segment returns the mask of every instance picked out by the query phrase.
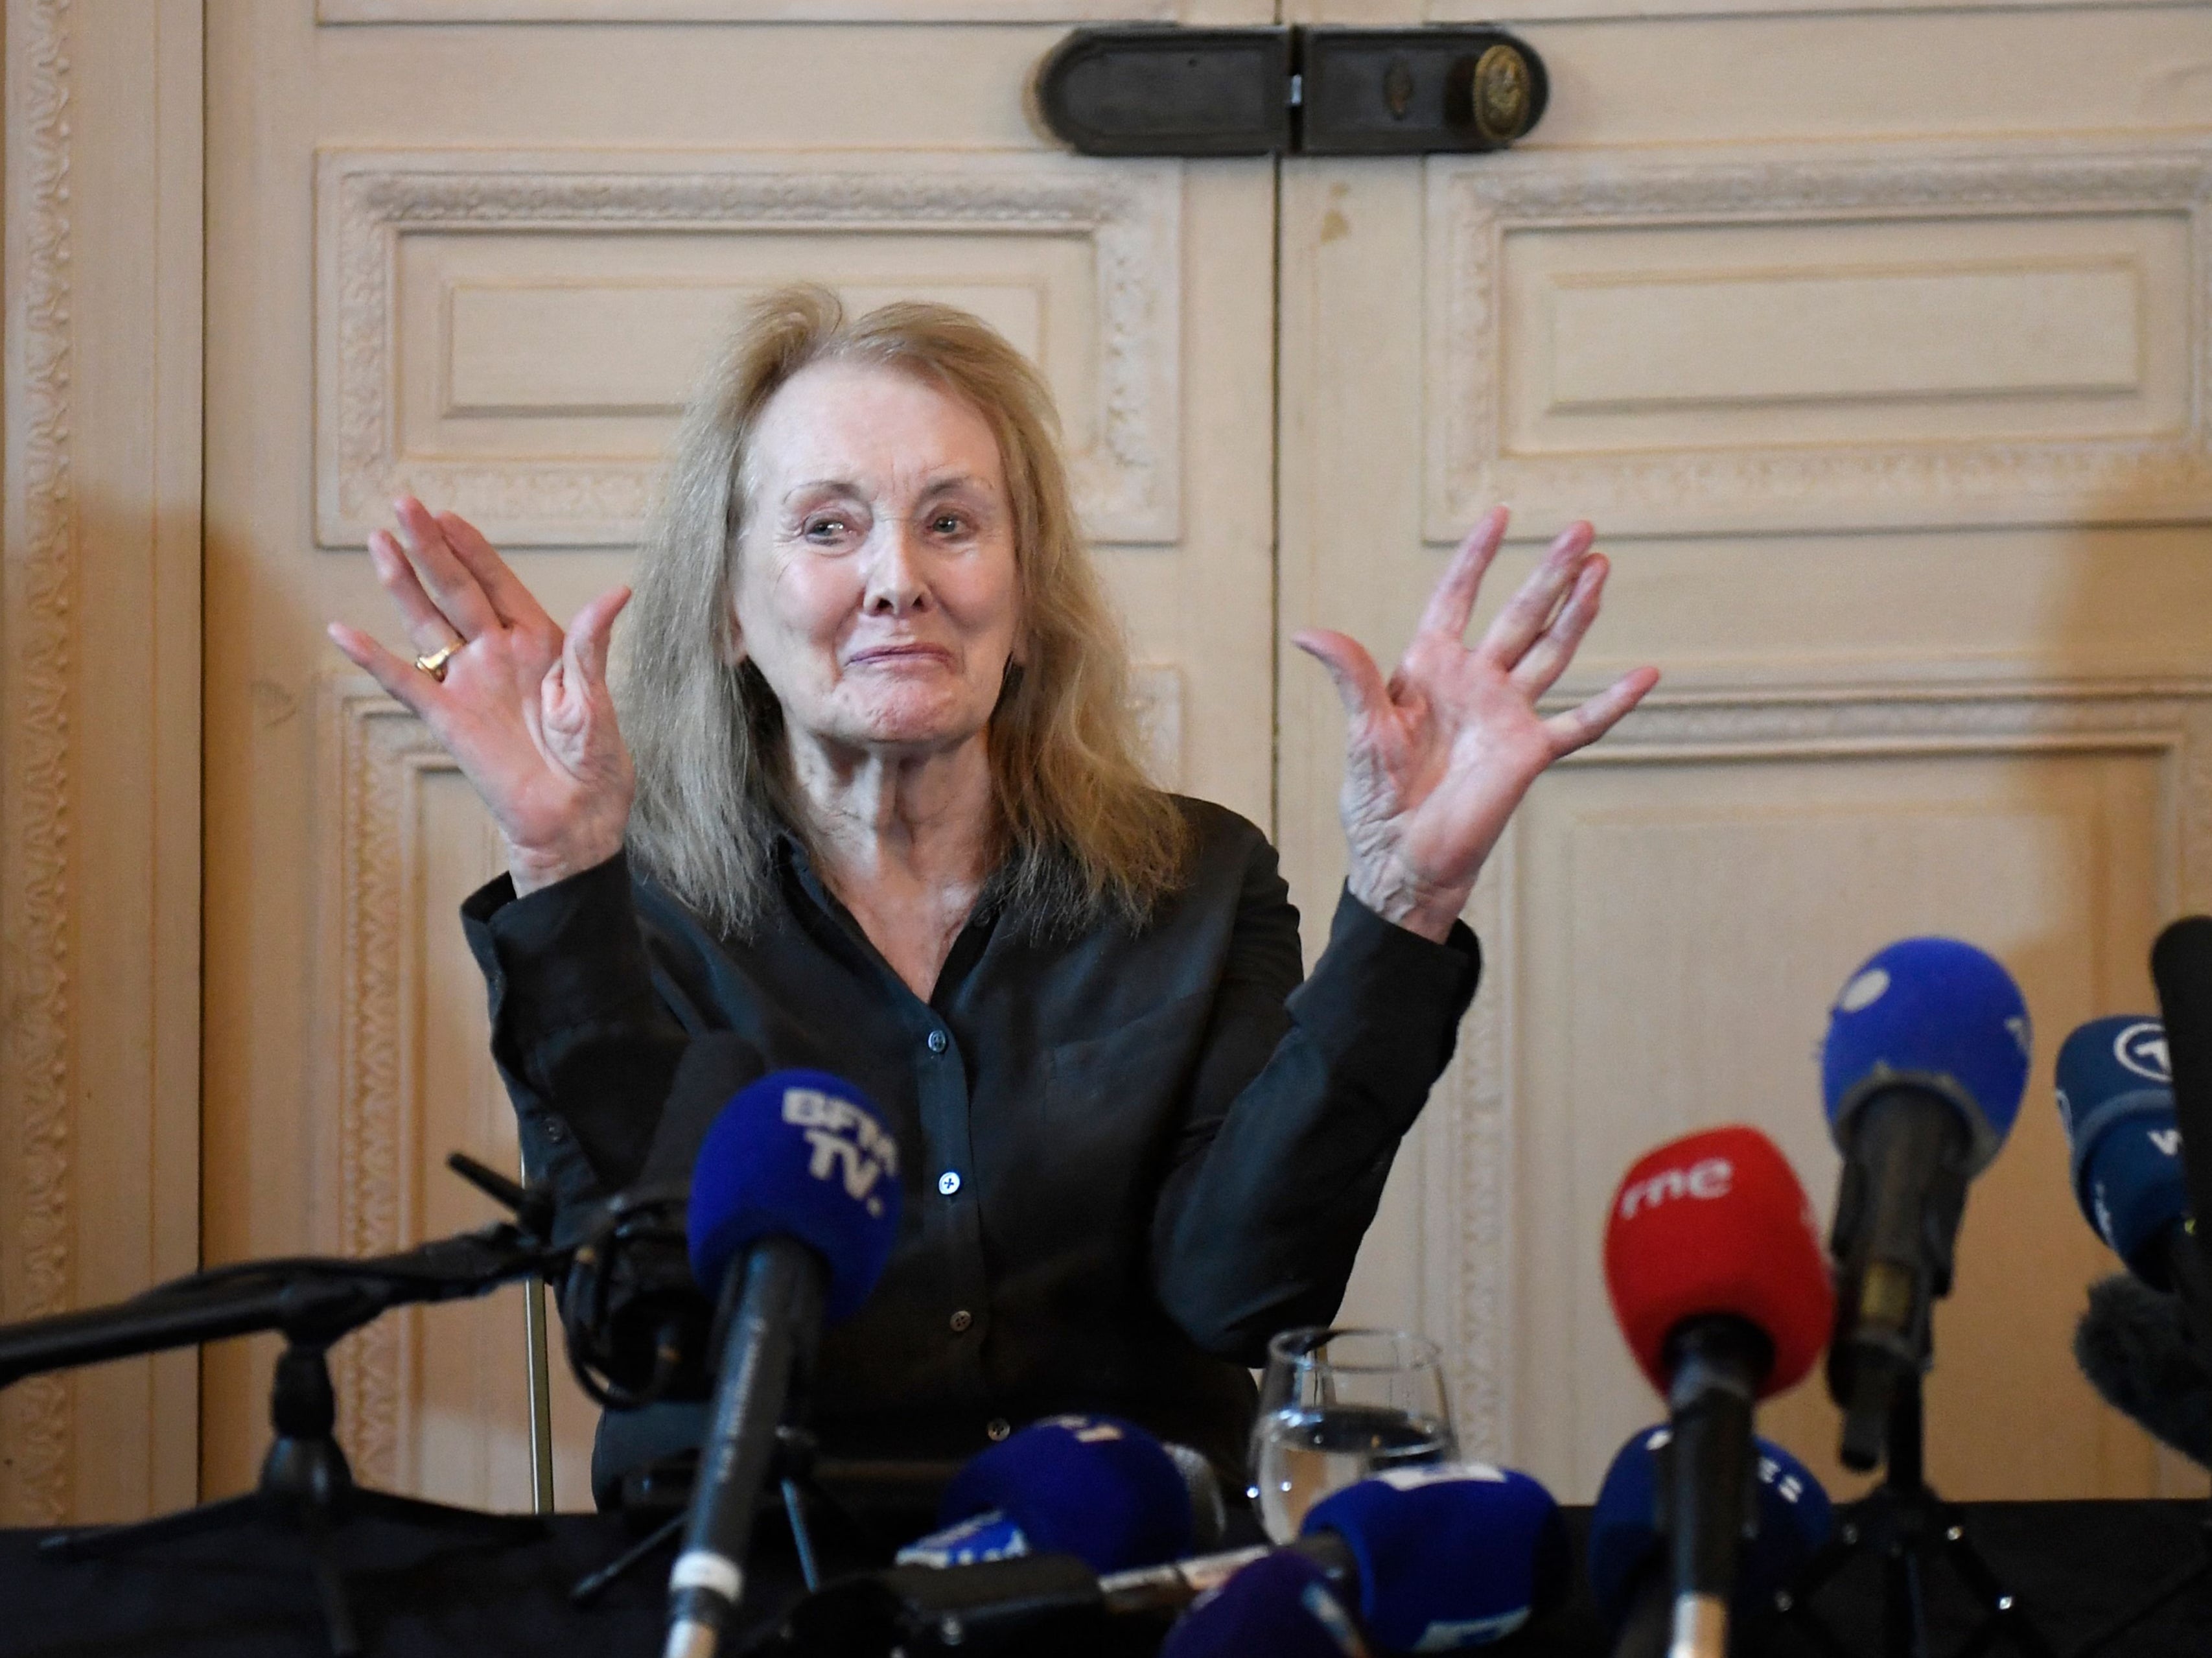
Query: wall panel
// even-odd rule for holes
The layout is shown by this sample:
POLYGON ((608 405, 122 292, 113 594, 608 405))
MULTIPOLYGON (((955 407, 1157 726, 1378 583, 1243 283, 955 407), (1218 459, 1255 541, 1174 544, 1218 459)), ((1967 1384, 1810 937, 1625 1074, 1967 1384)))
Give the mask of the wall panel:
MULTIPOLYGON (((1721 1121, 1752 1121, 1778 1139, 1826 1216, 1838 1168, 1820 1111, 1816 1054, 1829 1001, 1856 962, 1894 937, 1948 932, 1991 949, 2021 982, 2037 1020, 2033 1080, 2006 1153, 1974 1188, 1961 1242, 1960 1284, 1938 1319, 1938 1368, 1930 1388, 1931 1474, 1949 1495, 2126 1493, 2158 1477, 2150 1442, 2094 1402, 2072 1367, 2069 1342, 2084 1284, 2114 1265, 2073 1208, 2049 1078, 2055 1046, 2080 1019, 2153 1003, 2143 952, 2160 917, 2212 894, 2212 686, 2071 692, 1811 694, 1753 700, 1681 699, 1655 707, 1539 786, 1479 890, 1471 920, 1490 946, 1491 975, 1432 1111, 1421 1175, 1431 1281, 1444 1296, 1426 1320, 1461 1358, 1458 1403, 1470 1443, 1527 1465, 1565 1491, 1591 1491, 1613 1446, 1659 1410, 1614 1329, 1599 1263, 1606 1206, 1621 1169, 1651 1144, 1721 1121)), ((1766 1428, 1838 1482, 1833 1414, 1816 1379, 1765 1412, 1766 1428)))
POLYGON ((1653 162, 1524 153, 1429 169, 1425 536, 1450 542, 1494 499, 1516 503, 1516 534, 1548 535, 1572 516, 1589 516, 1616 534, 2157 522, 2212 513, 2212 169, 2199 147, 1977 150, 1923 145, 1900 150, 1814 151, 1653 162))
POLYGON ((317 525, 323 545, 358 546, 403 489, 449 505, 503 547, 628 545, 637 540, 675 416, 747 295, 790 279, 828 280, 863 308, 898 294, 936 297, 974 307, 1036 356, 1066 420, 1070 464, 1087 529, 1103 542, 1159 544, 1180 539, 1181 167, 1176 162, 1101 166, 1056 157, 903 155, 865 164, 827 155, 446 155, 333 150, 318 169, 317 525))

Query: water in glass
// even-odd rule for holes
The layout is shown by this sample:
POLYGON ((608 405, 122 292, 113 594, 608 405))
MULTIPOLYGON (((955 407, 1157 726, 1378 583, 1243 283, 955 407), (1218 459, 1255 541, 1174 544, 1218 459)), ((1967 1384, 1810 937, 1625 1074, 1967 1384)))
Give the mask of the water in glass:
POLYGON ((1252 1454, 1262 1524, 1278 1543, 1295 1539, 1308 1509, 1334 1491, 1392 1467, 1449 1460, 1456 1455, 1437 1351, 1425 1339, 1400 1332, 1312 1329, 1287 1332, 1272 1342, 1252 1454))

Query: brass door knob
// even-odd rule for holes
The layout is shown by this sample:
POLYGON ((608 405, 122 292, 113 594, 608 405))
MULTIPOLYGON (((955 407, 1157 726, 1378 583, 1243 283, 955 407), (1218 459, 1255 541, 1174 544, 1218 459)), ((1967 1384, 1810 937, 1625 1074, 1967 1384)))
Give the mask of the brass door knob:
POLYGON ((1504 146, 1522 136, 1534 125, 1534 82, 1528 59, 1515 45, 1502 41, 1489 46, 1476 60, 1469 87, 1474 127, 1487 143, 1504 146))

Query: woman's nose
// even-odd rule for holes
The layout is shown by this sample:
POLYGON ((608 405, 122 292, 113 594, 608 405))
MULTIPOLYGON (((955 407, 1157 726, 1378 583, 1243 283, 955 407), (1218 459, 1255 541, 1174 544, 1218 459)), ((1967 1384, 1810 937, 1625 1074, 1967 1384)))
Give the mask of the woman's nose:
POLYGON ((929 593, 913 543, 912 527, 895 521, 882 525, 869 567, 863 607, 871 614, 900 615, 929 607, 929 593))

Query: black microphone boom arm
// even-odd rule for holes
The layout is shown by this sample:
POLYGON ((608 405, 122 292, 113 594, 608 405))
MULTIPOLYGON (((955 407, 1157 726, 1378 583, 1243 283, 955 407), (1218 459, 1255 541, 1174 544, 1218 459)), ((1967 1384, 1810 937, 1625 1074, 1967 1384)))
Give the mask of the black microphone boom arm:
POLYGON ((558 1272, 569 1252, 505 1222, 401 1252, 368 1259, 295 1257, 216 1268, 162 1284, 124 1302, 0 1327, 0 1388, 35 1375, 263 1331, 281 1330, 294 1340, 325 1345, 396 1306, 477 1297, 507 1281, 558 1272))

